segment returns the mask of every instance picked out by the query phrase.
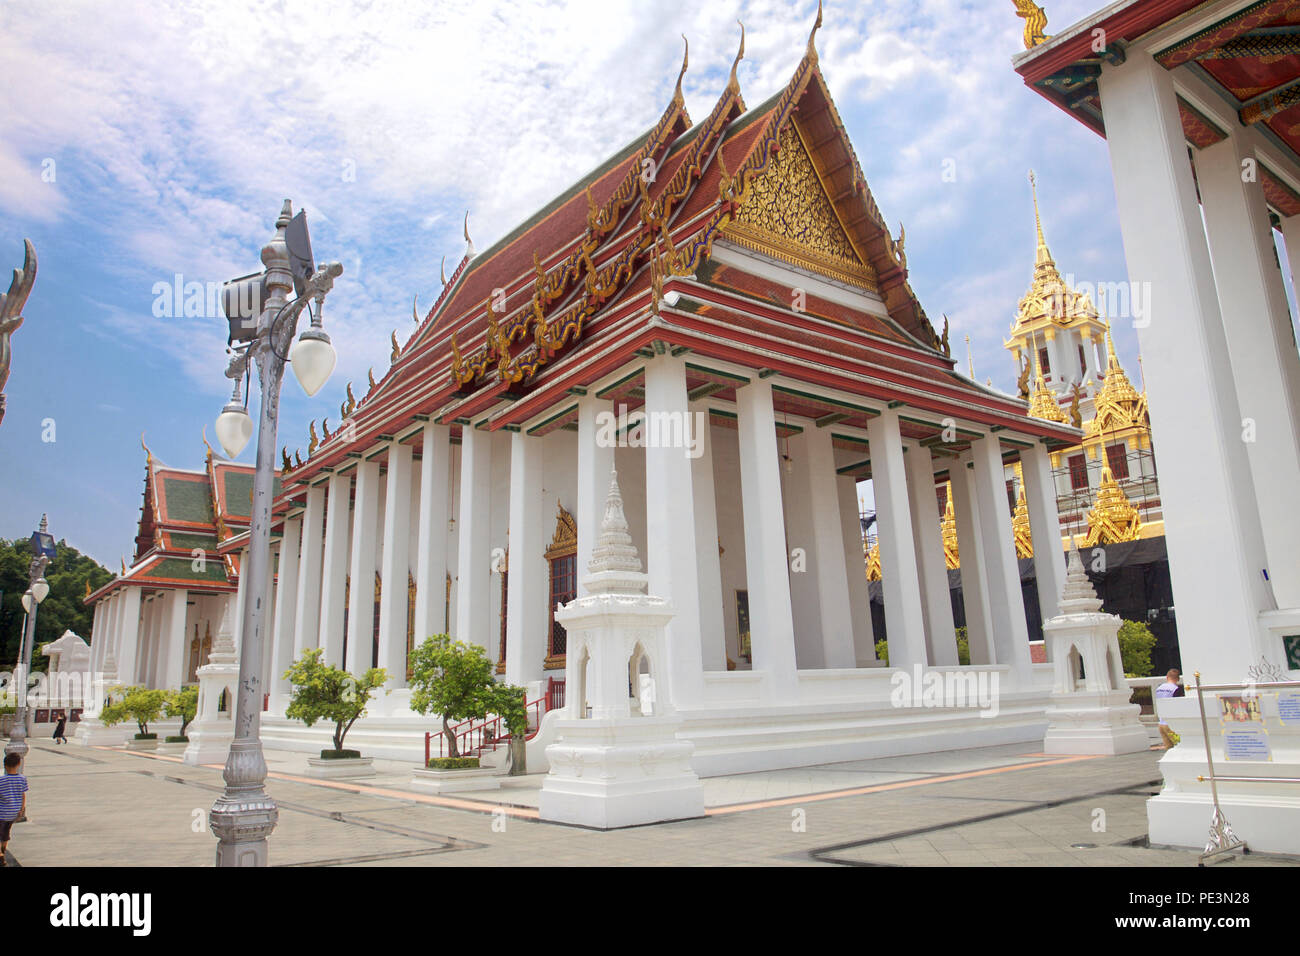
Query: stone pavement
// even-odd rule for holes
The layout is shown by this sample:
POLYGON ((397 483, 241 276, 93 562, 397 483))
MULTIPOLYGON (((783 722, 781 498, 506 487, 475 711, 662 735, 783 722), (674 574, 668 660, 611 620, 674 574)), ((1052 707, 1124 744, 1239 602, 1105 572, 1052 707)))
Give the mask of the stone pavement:
MULTIPOLYGON (((1145 800, 1159 787, 1158 751, 1117 757, 1059 757, 1033 753, 1025 744, 861 761, 706 779, 706 818, 605 833, 539 822, 535 813, 542 775, 508 779, 502 790, 442 796, 410 791, 410 765, 377 760, 375 777, 359 781, 313 781, 301 776, 306 756, 270 751, 268 788, 281 810, 270 848, 272 865, 680 865, 1196 866, 1196 852, 1145 847, 1145 800)), ((220 767, 188 767, 175 758, 54 744, 36 739, 27 762, 31 821, 15 826, 10 861, 29 866, 152 865, 211 866, 215 847, 205 814, 222 787, 220 767)), ((1294 865, 1298 860, 1254 854, 1220 863, 1224 866, 1294 865)))

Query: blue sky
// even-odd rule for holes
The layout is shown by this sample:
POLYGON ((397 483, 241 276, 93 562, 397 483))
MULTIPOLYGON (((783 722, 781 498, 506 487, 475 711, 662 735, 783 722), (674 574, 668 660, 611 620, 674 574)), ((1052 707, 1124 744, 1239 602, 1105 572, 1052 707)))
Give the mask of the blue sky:
MULTIPOLYGON (((155 456, 173 467, 202 467, 202 438, 229 395, 221 319, 155 316, 156 283, 217 282, 253 271, 284 197, 308 208, 317 260, 339 259, 346 269, 326 307, 326 326, 341 354, 333 379, 311 400, 288 378, 283 394, 280 444, 305 448, 308 420, 336 416, 346 383, 387 368, 390 330, 406 341, 416 294, 423 312, 439 292, 439 260, 459 261, 464 210, 477 247, 486 246, 656 120, 672 92, 685 32, 692 46, 684 88, 692 117, 704 118, 725 83, 743 19, 748 35, 739 75, 746 100, 755 105, 785 84, 803 52, 816 3, 545 2, 410 4, 385 0, 317 5, 286 0, 273 7, 250 1, 99 5, 79 2, 0 6, 0 131, 0 269, 20 265, 24 236, 35 242, 40 270, 14 349, 6 418, 0 428, 0 537, 27 535, 47 511, 52 531, 113 569, 131 552, 143 486, 142 431, 155 456)), ((1010 65, 1024 28, 1010 2, 941 0, 830 1, 818 40, 821 63, 877 201, 893 227, 905 223, 911 282, 936 325, 949 315, 955 355, 964 359, 963 335, 971 336, 977 378, 1014 390, 1014 364, 1000 345, 1032 274, 1034 238, 1027 170, 1036 169, 1048 241, 1062 271, 1096 283, 1126 279, 1107 154, 1103 140, 1024 87, 1010 65), (955 161, 956 183, 942 181, 946 160, 955 161)), ((1098 0, 1053 0, 1049 33, 1093 11, 1098 0)), ((1123 322, 1115 328, 1120 355, 1136 379, 1136 338, 1123 322)))

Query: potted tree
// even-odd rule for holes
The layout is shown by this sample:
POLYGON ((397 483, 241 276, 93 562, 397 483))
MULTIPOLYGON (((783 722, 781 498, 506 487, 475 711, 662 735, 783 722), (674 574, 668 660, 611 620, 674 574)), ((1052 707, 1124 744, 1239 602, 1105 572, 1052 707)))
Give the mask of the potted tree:
POLYGON ((384 668, 371 668, 358 678, 321 660, 322 651, 317 648, 305 651, 303 657, 288 669, 284 676, 294 687, 292 699, 286 711, 286 717, 301 720, 309 727, 321 719, 334 722, 333 748, 320 750, 320 758, 309 758, 307 775, 326 778, 372 776, 372 758, 362 757, 359 751, 344 749, 345 738, 354 723, 364 714, 374 691, 386 682, 388 675, 384 668))
POLYGON ((109 727, 132 719, 137 723, 138 731, 132 740, 127 742, 127 748, 134 750, 154 750, 157 746, 157 734, 149 731, 148 723, 157 721, 161 717, 167 701, 168 692, 160 689, 151 689, 140 686, 131 686, 124 689, 114 688, 122 693, 119 700, 106 704, 101 712, 100 720, 109 727))
POLYGON ((445 755, 430 758, 425 766, 415 770, 411 786, 434 792, 492 789, 500 786, 496 768, 481 767, 479 757, 461 755, 452 725, 453 721, 480 720, 494 713, 502 716, 507 729, 521 739, 526 730, 526 717, 521 688, 498 685, 494 678, 495 666, 481 646, 454 640, 445 633, 428 638, 412 651, 411 708, 421 714, 437 713, 441 718, 445 755))
POLYGON ((166 736, 163 743, 158 746, 158 752, 163 753, 182 752, 189 741, 186 731, 196 715, 198 703, 198 686, 189 686, 169 693, 163 709, 168 717, 180 718, 181 723, 177 734, 166 736))

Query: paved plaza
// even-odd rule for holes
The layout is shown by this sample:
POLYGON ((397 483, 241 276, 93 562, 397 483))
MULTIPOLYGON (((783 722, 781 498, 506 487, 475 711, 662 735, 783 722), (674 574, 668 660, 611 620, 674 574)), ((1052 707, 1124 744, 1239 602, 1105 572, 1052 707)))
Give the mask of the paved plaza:
MULTIPOLYGON (((1145 801, 1159 787, 1158 751, 1115 757, 1046 756, 1023 744, 983 749, 924 754, 705 779, 706 818, 604 833, 539 822, 536 810, 543 774, 505 780, 503 789, 435 797, 410 790, 410 764, 376 760, 376 776, 355 783, 304 778, 306 755, 270 752, 268 789, 281 809, 270 849, 272 866, 598 865, 1196 866, 1196 852, 1147 847, 1145 801)), ((25 770, 30 780, 30 821, 16 826, 9 862, 27 866, 211 866, 215 846, 205 814, 222 787, 220 767, 188 767, 175 758, 102 748, 59 746, 41 738, 33 742, 25 770)), ((1256 854, 1223 861, 1220 866, 1296 865, 1296 859, 1256 854)))

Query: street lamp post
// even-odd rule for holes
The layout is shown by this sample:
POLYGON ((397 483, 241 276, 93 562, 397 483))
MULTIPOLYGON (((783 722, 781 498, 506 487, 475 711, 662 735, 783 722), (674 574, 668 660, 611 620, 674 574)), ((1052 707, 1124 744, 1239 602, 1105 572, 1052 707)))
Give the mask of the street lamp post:
POLYGON ((23 596, 22 603, 27 616, 20 648, 16 678, 16 706, 14 724, 5 750, 6 754, 15 753, 25 757, 29 749, 27 742, 27 722, 28 718, 27 685, 31 667, 37 608, 49 593, 49 586, 43 576, 50 559, 49 554, 51 538, 46 517, 43 514, 39 529, 32 537, 33 558, 29 568, 29 588, 23 596))
POLYGON ((210 828, 218 840, 216 866, 266 866, 268 837, 277 822, 278 810, 264 786, 267 771, 259 734, 263 697, 261 667, 266 626, 267 592, 271 562, 270 537, 278 410, 283 375, 299 316, 314 300, 316 307, 311 326, 293 348, 294 372, 309 395, 314 394, 329 376, 335 361, 334 351, 321 327, 323 301, 343 267, 332 262, 313 272, 304 223, 292 218, 292 205, 287 199, 276 224, 276 233, 260 252, 264 266, 256 310, 243 318, 251 328, 236 330, 236 317, 228 306, 233 338, 248 341, 237 348, 225 375, 235 380, 235 396, 218 418, 217 433, 229 457, 238 456, 251 434, 251 422, 238 401, 240 380, 246 375, 250 359, 257 366, 261 398, 248 563, 239 573, 248 575, 242 623, 234 737, 224 769, 225 790, 210 810, 210 828), (292 222, 297 229, 298 248, 285 235, 292 222), (296 284, 298 293, 291 301, 287 295, 296 284))

